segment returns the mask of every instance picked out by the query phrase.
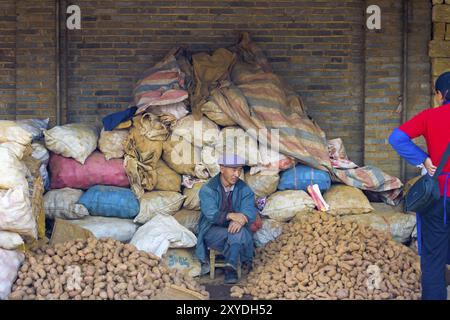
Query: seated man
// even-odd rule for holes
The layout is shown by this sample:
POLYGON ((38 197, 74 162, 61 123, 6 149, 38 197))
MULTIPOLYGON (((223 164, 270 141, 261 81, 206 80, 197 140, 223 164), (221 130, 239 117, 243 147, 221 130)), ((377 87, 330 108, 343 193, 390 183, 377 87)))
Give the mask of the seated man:
POLYGON ((208 266, 207 249, 212 248, 223 253, 226 265, 225 272, 225 284, 237 283, 237 267, 238 257, 242 263, 251 263, 254 251, 253 240, 250 226, 256 220, 257 210, 255 206, 254 194, 244 181, 238 179, 246 162, 236 155, 222 157, 219 162, 220 166, 220 172, 201 188, 199 193, 201 212, 196 253, 203 266, 208 266))

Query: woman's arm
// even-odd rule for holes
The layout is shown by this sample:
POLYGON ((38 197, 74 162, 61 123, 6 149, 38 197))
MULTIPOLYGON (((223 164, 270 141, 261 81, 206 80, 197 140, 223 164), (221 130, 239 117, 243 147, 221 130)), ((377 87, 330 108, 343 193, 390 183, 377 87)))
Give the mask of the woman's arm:
POLYGON ((389 138, 389 142, 395 151, 410 164, 416 166, 424 163, 428 156, 421 148, 417 146, 405 132, 398 128, 396 128, 391 134, 389 138))

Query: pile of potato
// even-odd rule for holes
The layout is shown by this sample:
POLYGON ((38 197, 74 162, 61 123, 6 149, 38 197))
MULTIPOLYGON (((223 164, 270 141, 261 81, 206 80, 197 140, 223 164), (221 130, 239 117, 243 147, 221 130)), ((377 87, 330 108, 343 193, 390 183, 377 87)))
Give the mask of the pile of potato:
POLYGON ((257 299, 420 299, 420 265, 418 256, 410 249, 392 240, 389 235, 355 223, 347 222, 323 213, 317 213, 297 222, 292 222, 286 225, 281 236, 257 251, 252 271, 248 277, 244 288, 235 287, 231 288, 231 296, 240 298, 247 293, 257 299))
POLYGON ((174 284, 184 288, 199 292, 207 298, 209 293, 189 276, 176 270, 169 270, 158 257, 146 252, 137 250, 133 245, 127 244, 111 239, 91 239, 72 241, 50 247, 41 248, 29 253, 19 271, 17 280, 13 286, 9 299, 44 299, 105 300, 134 299, 139 300, 150 299, 159 293, 170 284, 174 284))

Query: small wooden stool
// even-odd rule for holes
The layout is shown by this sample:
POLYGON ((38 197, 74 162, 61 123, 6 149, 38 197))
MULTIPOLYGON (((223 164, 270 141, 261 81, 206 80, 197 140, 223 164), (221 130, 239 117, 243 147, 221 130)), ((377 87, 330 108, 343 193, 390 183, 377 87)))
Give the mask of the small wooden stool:
MULTIPOLYGON (((210 254, 210 279, 214 279, 215 277, 215 268, 218 267, 225 267, 225 262, 221 260, 216 261, 216 257, 220 255, 222 255, 222 253, 218 251, 211 248, 209 248, 210 254)), ((238 256, 237 271, 237 275, 239 280, 241 277, 241 264, 238 256)))

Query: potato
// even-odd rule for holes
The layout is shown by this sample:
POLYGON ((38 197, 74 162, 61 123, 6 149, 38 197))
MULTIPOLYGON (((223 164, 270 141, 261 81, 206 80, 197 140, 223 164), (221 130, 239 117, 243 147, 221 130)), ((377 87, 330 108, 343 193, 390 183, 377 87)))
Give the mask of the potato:
MULTIPOLYGON (((340 219, 331 217, 324 213, 319 213, 307 217, 304 221, 288 223, 284 226, 282 235, 262 248, 257 249, 253 270, 249 275, 244 290, 250 294, 256 299, 267 298, 268 293, 276 293, 276 298, 287 299, 299 298, 318 299, 328 298, 333 299, 356 299, 360 297, 376 299, 395 298, 415 297, 420 295, 420 285, 417 281, 420 277, 420 269, 418 265, 418 257, 405 247, 389 239, 387 233, 377 232, 368 227, 359 226, 355 223, 343 223, 340 219), (365 287, 368 277, 367 270, 371 264, 379 264, 380 268, 385 274, 389 274, 388 280, 376 294, 368 295, 365 287)), ((231 291, 235 296, 237 291, 231 291)))

